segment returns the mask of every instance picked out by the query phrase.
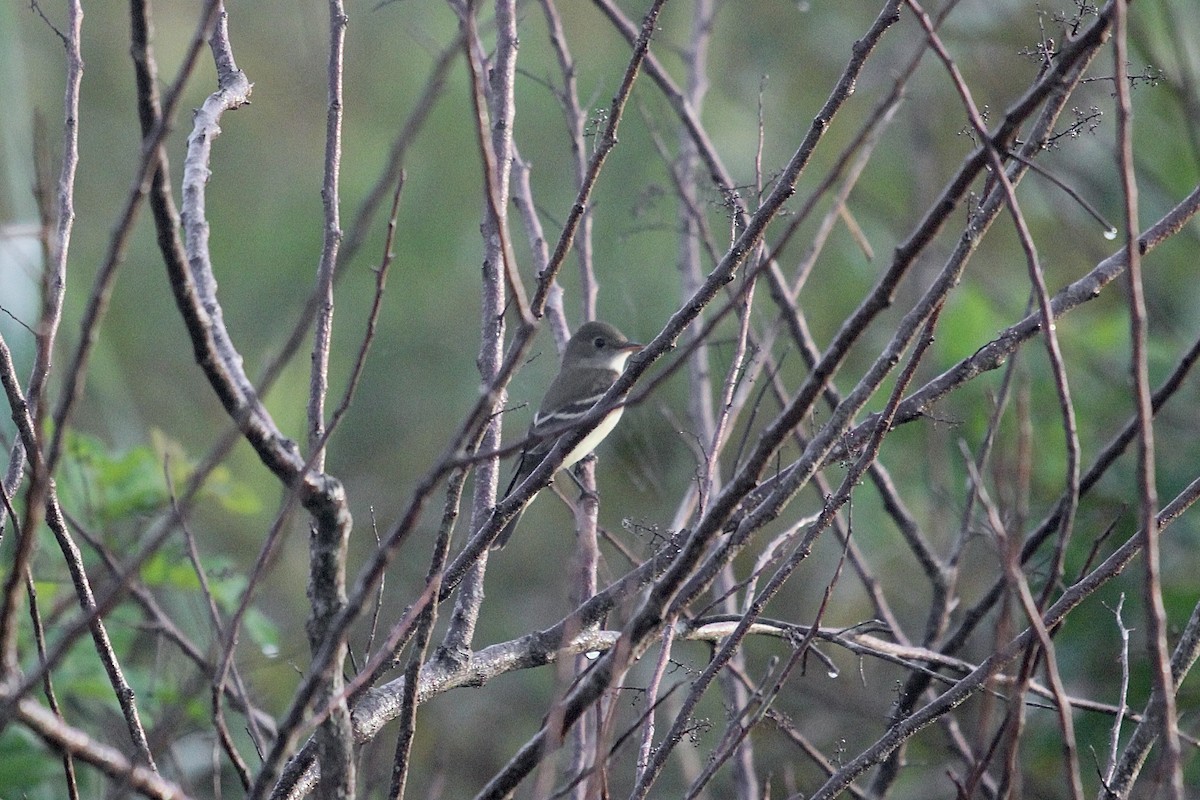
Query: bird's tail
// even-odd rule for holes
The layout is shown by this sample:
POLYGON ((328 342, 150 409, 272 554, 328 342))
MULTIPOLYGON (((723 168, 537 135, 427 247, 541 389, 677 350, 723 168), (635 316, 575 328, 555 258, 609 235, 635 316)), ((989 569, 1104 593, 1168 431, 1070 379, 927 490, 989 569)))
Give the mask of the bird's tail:
POLYGON ((504 547, 511 537, 517 527, 525 509, 522 508, 507 522, 497 537, 491 545, 491 550, 498 550, 504 547))
MULTIPOLYGON (((540 462, 540 458, 534 459, 525 450, 520 455, 507 488, 502 497, 507 498, 512 492, 536 466, 540 462)), ((505 546, 517 527, 527 505, 519 510, 505 525, 498 536, 491 545, 491 550, 499 550, 505 546)))

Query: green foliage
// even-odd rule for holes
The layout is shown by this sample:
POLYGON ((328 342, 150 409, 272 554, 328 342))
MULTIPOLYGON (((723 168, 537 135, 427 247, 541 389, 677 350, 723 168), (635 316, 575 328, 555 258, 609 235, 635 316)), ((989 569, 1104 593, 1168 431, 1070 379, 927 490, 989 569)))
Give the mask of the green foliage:
MULTIPOLYGON (((195 465, 178 442, 157 429, 150 432, 151 442, 122 451, 112 451, 97 437, 70 429, 66 436, 67 462, 57 487, 66 507, 89 509, 89 517, 101 524, 114 522, 163 509, 170 503, 170 486, 177 491, 194 475, 195 465)), ((201 497, 216 501, 222 509, 237 516, 257 513, 261 504, 257 495, 233 478, 229 469, 222 466, 213 470, 205 480, 201 497)))
POLYGON ((196 591, 200 589, 200 582, 191 564, 185 560, 181 560, 177 554, 159 551, 149 558, 141 570, 141 579, 148 587, 176 589, 182 591, 196 591))
POLYGON ((46 757, 44 747, 26 728, 10 724, 0 735, 0 787, 3 787, 0 797, 25 798, 32 800, 50 800, 64 796, 66 792, 62 782, 61 765, 46 757))
MULTIPOLYGON (((98 437, 71 430, 66 434, 66 459, 56 486, 64 509, 84 509, 102 544, 109 547, 117 531, 166 508, 171 501, 170 486, 177 490, 195 476, 195 464, 178 441, 152 430, 149 443, 122 450, 109 449, 98 437)), ((174 716, 182 725, 203 729, 209 725, 211 712, 206 692, 196 693, 196 685, 181 683, 181 676, 194 674, 193 669, 164 669, 164 659, 178 658, 155 637, 153 622, 147 627, 145 609, 124 603, 105 615, 105 627, 126 678, 138 698, 139 709, 146 720, 174 716)), ((193 620, 196 630, 184 631, 204 648, 211 638, 209 617, 200 579, 181 541, 170 541, 142 564, 138 578, 174 621, 193 620)), ((99 739, 106 740, 114 734, 99 733, 119 715, 110 678, 91 647, 85 645, 70 649, 51 673, 57 696, 70 699, 63 710, 69 724, 88 728, 96 725, 99 739)), ((63 795, 61 767, 46 755, 45 747, 24 728, 10 725, 0 737, 0 797, 56 798, 63 795)), ((260 499, 247 487, 233 479, 230 469, 222 466, 208 474, 198 498, 209 501, 226 516, 245 517, 260 511, 260 499)), ((227 554, 201 555, 208 588, 225 618, 235 610, 248 581, 227 554)), ((45 616, 61 604, 73 607, 71 579, 60 564, 57 575, 40 573, 34 585, 50 648, 60 627, 45 616)), ((275 623, 261 610, 252 608, 247 612, 243 634, 265 654, 279 653, 280 635, 275 623)), ((23 625, 20 646, 29 670, 36 668, 34 643, 23 625)), ((126 553, 111 553, 118 562, 126 553)))

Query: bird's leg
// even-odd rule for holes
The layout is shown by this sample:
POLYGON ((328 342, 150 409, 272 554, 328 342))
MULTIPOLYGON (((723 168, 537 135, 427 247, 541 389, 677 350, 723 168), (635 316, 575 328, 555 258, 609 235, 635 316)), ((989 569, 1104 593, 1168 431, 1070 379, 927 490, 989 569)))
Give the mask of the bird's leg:
POLYGON ((595 461, 596 457, 594 453, 591 453, 586 456, 568 472, 571 477, 581 492, 580 500, 588 499, 598 501, 599 495, 597 490, 587 488, 580 478, 580 471, 585 463, 595 461))

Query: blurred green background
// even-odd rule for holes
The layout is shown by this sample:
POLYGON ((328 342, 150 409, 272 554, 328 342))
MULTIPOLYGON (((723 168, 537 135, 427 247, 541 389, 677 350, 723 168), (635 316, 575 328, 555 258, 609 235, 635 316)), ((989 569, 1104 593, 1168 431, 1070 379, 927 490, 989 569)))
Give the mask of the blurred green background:
MULTIPOLYGON (((356 523, 351 575, 374 544, 370 520, 386 531, 479 392, 480 165, 461 57, 408 156, 391 272, 379 332, 352 410, 330 447, 327 469, 347 486, 356 523)), ((254 85, 252 105, 225 115, 214 149, 208 199, 212 253, 227 323, 253 377, 277 353, 312 288, 322 241, 321 181, 326 99, 327 7, 322 2, 228 2, 234 54, 254 85)), ((876 3, 759 1, 724 5, 715 21, 704 123, 752 207, 760 103, 766 180, 790 157, 877 9, 876 3)), ((199 372, 172 300, 147 214, 143 213, 113 296, 74 425, 114 459, 141 451, 140 481, 167 451, 198 461, 226 427, 225 415, 199 372)), ((835 231, 800 299, 819 344, 827 343, 972 146, 964 116, 941 67, 928 56, 849 203, 876 257, 869 259, 843 225, 835 231)), ((657 90, 641 79, 593 199, 600 315, 642 342, 656 335, 679 302, 677 204, 654 138, 676 146, 674 118, 657 90)), ((31 195, 35 114, 46 119, 45 145, 58 157, 64 82, 59 39, 23 1, 0 5, 0 306, 0 329, 27 375, 32 337, 11 318, 32 322, 39 261, 27 237, 37 218, 31 195)), ((342 219, 347 230, 457 23, 441 3, 350 1, 346 54, 342 219)), ((125 7, 107 3, 86 5, 79 172, 60 365, 78 340, 78 321, 130 182, 139 149, 125 7)), ((1159 81, 1138 83, 1134 95, 1143 227, 1163 214, 1197 183, 1196 100, 1179 87, 1200 65, 1194 37, 1178 36, 1178 22, 1195 13, 1191 0, 1136 5, 1132 73, 1162 70, 1159 81)), ((601 524, 666 528, 695 469, 685 415, 687 386, 680 371, 631 412, 600 453, 601 524)), ((423 708, 417 784, 423 792, 444 779, 448 797, 494 770, 533 729, 553 686, 548 674, 506 676, 493 690, 529 701, 526 727, 509 725, 512 708, 487 692, 458 691, 423 708), (445 775, 466 762, 469 776, 445 775)), ((944 544, 956 533, 964 478, 957 442, 979 443, 999 374, 986 377, 938 407, 939 420, 907 426, 889 438, 882 456, 895 461, 905 499, 932 539, 944 544)), ((561 568, 572 555, 571 517, 555 499, 543 497, 531 508, 513 545, 491 563, 480 646, 557 621, 569 607, 561 568)), ((995 122, 1038 73, 1038 60, 1024 55, 1073 3, 963 2, 942 31, 976 97, 995 122)), ((538 5, 522 4, 515 132, 551 242, 577 191, 561 111, 546 82, 561 83, 538 5)), ((1123 291, 1113 287, 1058 326, 1081 418, 1084 466, 1130 412, 1123 291)), ((925 379, 973 352, 1023 313, 1030 285, 1011 225, 1004 217, 985 240, 946 311, 925 379)), ((306 660, 307 531, 298 520, 260 595, 261 631, 239 654, 267 709, 281 708, 306 660)), ((203 552, 232 580, 253 561, 279 505, 280 489, 247 446, 239 444, 213 492, 236 501, 203 503, 192 523, 203 552)), ((1194 224, 1147 260, 1153 386, 1199 330, 1194 224)), ((1019 191, 1052 291, 1081 275, 1116 248, 1087 215, 1051 184, 1031 175, 1019 191)), ((1097 126, 1039 158, 1116 223, 1122 198, 1113 165, 1111 83, 1100 79, 1083 87, 1072 104, 1082 117, 1098 106, 1097 126)), ((793 206, 799 208, 909 59, 920 35, 907 14, 886 37, 801 181, 793 206)), ((601 119, 621 78, 630 48, 590 4, 563 1, 559 6, 578 71, 580 100, 601 119)), ((790 711, 855 752, 877 732, 889 703, 887 669, 867 691, 840 696, 815 669, 790 711)), ((1037 448, 1028 519, 1039 520, 1062 487, 1062 433, 1043 348, 1034 342, 1021 358, 1037 448)), ((377 215, 358 257, 342 265, 335 320, 332 397, 339 397, 362 335, 382 250, 385 218, 377 215)), ((1169 498, 1197 474, 1195 381, 1159 423, 1160 497, 1169 498)), ((954 245, 962 210, 843 368, 838 386, 849 389, 954 245)), ((916 573, 871 492, 859 492, 854 531, 892 591, 916 573)), ((1129 459, 1080 510, 1080 543, 1066 570, 1079 570, 1091 539, 1114 518, 1128 532, 1135 512, 1129 459)), ((511 387, 506 439, 522 432, 558 361, 545 331, 511 387)), ((1173 619, 1182 622, 1194 602, 1195 522, 1185 518, 1164 542, 1173 619)), ((194 25, 195 3, 160 2, 155 9, 160 80, 169 85, 194 25)), ((302 442, 309 359, 301 353, 266 401, 282 430, 302 442)), ((422 580, 437 515, 430 515, 387 577, 387 608, 402 607, 422 580)), ((809 619, 839 550, 826 538, 803 578, 780 599, 781 615, 809 619)), ((679 50, 689 37, 691 4, 668 3, 652 48, 681 82, 679 50)), ((167 144, 177 187, 190 114, 215 86, 206 52, 167 144)), ((1087 632, 1059 657, 1080 660, 1080 694, 1102 693, 1112 676, 1090 660, 1116 646, 1087 632)), ((75 510, 111 542, 131 542, 162 497, 152 491, 142 510, 115 520, 75 510)), ((843 580, 829 624, 852 624, 871 613, 857 584, 843 580)), ((963 587, 986 586, 995 568, 988 545, 972 543, 963 587)), ((561 275, 572 327, 580 322, 577 269, 571 259, 561 275)), ((723 246, 729 224, 714 190, 704 187, 710 223, 723 246)), ((996 456, 998 482, 1015 471, 1015 422, 996 456)), ((733 328, 725 324, 714 337, 714 373, 725 374, 733 328)), ((206 614, 195 596, 176 607, 205 642, 206 614)), ((1114 637, 1106 610, 1092 602, 1078 618, 1114 637)), ((926 596, 893 596, 918 631, 926 596)), ((794 351, 784 357, 784 381, 794 388, 804 372, 794 351)), ((785 524, 820 506, 810 492, 779 523, 785 524)), ((514 236, 529 281, 527 248, 514 214, 514 236)), ((856 663, 840 655, 844 682, 858 683, 856 663)), ((798 261, 814 218, 784 257, 798 261)), ((680 656, 702 666, 705 650, 695 645, 680 656)), ((626 13, 639 20, 645 3, 623 2, 626 13)), ((1104 55, 1092 69, 1099 78, 1112 73, 1104 55)), ((48 3, 42 9, 59 25, 63 11, 48 3)), ((759 317, 772 314, 764 294, 759 317)))

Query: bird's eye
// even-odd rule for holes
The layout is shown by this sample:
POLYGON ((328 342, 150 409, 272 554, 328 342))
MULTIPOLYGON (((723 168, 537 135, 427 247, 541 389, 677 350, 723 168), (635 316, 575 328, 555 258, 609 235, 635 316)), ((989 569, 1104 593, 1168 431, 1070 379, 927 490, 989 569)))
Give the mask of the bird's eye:
POLYGON ((598 349, 602 349, 605 345, 605 339, 602 337, 596 337, 593 341, 594 346, 598 349))

